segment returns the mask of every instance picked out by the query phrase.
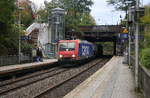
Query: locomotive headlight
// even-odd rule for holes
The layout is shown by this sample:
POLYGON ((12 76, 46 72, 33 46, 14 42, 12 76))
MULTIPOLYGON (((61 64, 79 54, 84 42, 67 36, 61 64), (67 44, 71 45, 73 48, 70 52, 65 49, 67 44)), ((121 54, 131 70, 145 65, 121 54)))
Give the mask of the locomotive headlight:
POLYGON ((64 57, 62 56, 64 55, 59 55, 60 58, 64 57))
POLYGON ((73 53, 72 57, 76 57, 73 53))

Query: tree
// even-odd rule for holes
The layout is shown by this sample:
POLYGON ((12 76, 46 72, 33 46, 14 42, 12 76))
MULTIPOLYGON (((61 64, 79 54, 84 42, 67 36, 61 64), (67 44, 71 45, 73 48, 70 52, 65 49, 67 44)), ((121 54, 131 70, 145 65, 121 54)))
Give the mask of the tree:
POLYGON ((136 0, 107 0, 108 4, 113 6, 118 10, 126 11, 129 7, 130 6, 134 6, 136 4, 136 0), (126 2, 131 2, 129 4, 126 2))
POLYGON ((141 22, 142 22, 145 28, 144 35, 146 36, 144 37, 145 39, 143 44, 145 49, 146 48, 149 47, 150 49, 150 31, 149 33, 150 29, 150 5, 146 5, 148 6, 145 6, 145 15, 141 18, 141 22))
POLYGON ((80 18, 80 24, 78 25, 83 26, 96 25, 96 22, 94 18, 88 13, 83 13, 83 14, 80 18))
MULTIPOLYGON (((58 4, 61 4, 60 7, 65 9, 66 12, 67 10, 66 21, 66 30, 73 29, 77 30, 80 25, 81 24, 83 24, 80 22, 83 22, 85 18, 81 18, 85 15, 86 12, 88 16, 88 14, 89 14, 91 10, 90 7, 91 7, 93 3, 92 0, 60 0, 60 3, 58 4)), ((88 23, 92 25, 94 23, 88 23)))
POLYGON ((144 17, 141 18, 141 22, 145 24, 150 24, 150 5, 146 5, 148 6, 145 6, 145 13, 144 17))
POLYGON ((14 17, 13 19, 13 14, 15 7, 15 0, 0 0, 0 14, 1 12, 0 17, 0 34, 4 34, 12 32, 11 31, 11 27, 12 29, 11 24, 13 23, 14 17))
POLYGON ((53 8, 55 8, 59 7, 60 4, 57 3, 57 1, 58 0, 54 1, 56 0, 52 0, 51 2, 46 1, 44 2, 45 6, 44 10, 43 8, 42 8, 37 11, 38 22, 43 22, 41 23, 46 22, 47 24, 48 20, 48 15, 51 16, 51 12, 53 8))
POLYGON ((82 25, 94 25, 96 24, 94 19, 90 14, 91 9, 89 8, 91 7, 93 3, 92 0, 53 0, 50 2, 46 2, 45 0, 45 4, 46 8, 43 10, 38 11, 38 15, 42 18, 41 19, 45 21, 46 19, 47 21, 47 15, 43 15, 45 14, 43 13, 48 14, 51 16, 51 11, 53 8, 57 8, 58 7, 63 8, 66 12, 67 13, 65 16, 66 23, 65 21, 66 27, 65 25, 66 29, 67 30, 72 29, 79 30, 79 26, 82 25))
MULTIPOLYGON (((27 0, 28 1, 25 1, 19 2, 19 6, 24 9, 20 11, 22 12, 20 13, 21 15, 21 23, 24 24, 25 27, 28 27, 33 21, 35 17, 34 18, 34 13, 31 6, 33 4, 31 2, 27 0)), ((19 12, 18 13, 19 8, 17 11, 18 14, 16 18, 18 18, 19 12)))
MULTIPOLYGON (((0 13, 0 55, 14 55, 18 54, 18 45, 19 43, 18 44, 19 37, 20 29, 18 25, 19 24, 15 24, 18 19, 19 12, 17 8, 17 3, 16 1, 18 0, 0 0, 0 7, 1 5, 0 11, 1 15, 0 13)), ((32 11, 27 9, 29 7, 25 7, 25 8, 26 9, 21 12, 22 16, 22 20, 25 25, 28 25, 29 23, 29 22, 25 20, 29 20, 27 16, 28 16, 28 12, 32 11)), ((22 29, 21 29, 22 32, 24 30, 22 29)), ((31 15, 30 13, 29 17, 31 15)), ((21 28, 23 27, 22 25, 21 28)))
POLYGON ((16 44, 14 43, 17 41, 13 40, 16 38, 17 34, 14 32, 13 31, 14 25, 13 27, 14 19, 14 15, 13 17, 14 13, 13 15, 15 8, 15 0, 0 0, 0 14, 1 12, 0 17, 0 55, 3 55, 8 54, 9 51, 14 49, 12 49, 13 46, 14 48, 16 44))
POLYGON ((141 61, 142 65, 143 65, 149 69, 150 69, 150 62, 149 64, 150 60, 150 53, 149 55, 150 49, 150 4, 146 6, 145 7, 145 14, 141 19, 141 21, 145 28, 144 33, 144 39, 141 44, 142 44, 141 55, 141 59, 140 57, 141 61))
POLYGON ((75 15, 77 12, 83 13, 87 12, 88 13, 91 11, 90 6, 92 6, 93 3, 92 0, 60 0, 60 5, 61 3, 60 7, 64 8, 68 13, 69 10, 73 10, 74 12, 75 15))
POLYGON ((48 13, 46 9, 41 9, 37 11, 38 22, 42 22, 43 24, 43 22, 47 23, 48 21, 48 13))

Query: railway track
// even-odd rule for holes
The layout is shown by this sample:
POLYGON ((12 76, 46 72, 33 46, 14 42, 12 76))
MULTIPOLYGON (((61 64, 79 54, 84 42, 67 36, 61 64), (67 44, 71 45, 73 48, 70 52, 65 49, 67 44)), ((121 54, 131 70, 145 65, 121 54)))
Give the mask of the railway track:
POLYGON ((63 69, 59 67, 55 67, 57 68, 53 68, 46 70, 34 73, 30 75, 26 76, 13 80, 2 82, 0 84, 0 96, 8 93, 15 90, 26 86, 34 83, 47 78, 50 77, 54 76, 55 75, 59 74, 66 71, 68 69, 63 69))
POLYGON ((38 72, 32 74, 27 76, 21 77, 17 79, 9 81, 0 82, 0 98, 37 98, 41 97, 41 98, 48 95, 49 97, 48 93, 62 85, 73 79, 77 77, 83 73, 89 70, 93 67, 98 64, 100 64, 102 65, 108 61, 108 59, 98 59, 79 67, 75 68, 67 68, 57 67, 53 68, 38 72))
MULTIPOLYGON (((38 95, 33 98, 43 98, 44 97, 45 98, 47 96, 47 98, 48 98, 48 96, 50 95, 46 95, 54 89, 62 85, 75 78, 87 71, 93 67, 97 64, 99 64, 101 62, 102 64, 102 60, 97 60, 96 63, 89 67, 84 70, 82 70, 82 71, 71 76, 65 80, 64 80, 61 82, 57 84, 53 87, 46 90, 47 91, 42 92, 38 95)), ((103 61, 104 62, 107 60, 103 61)))
POLYGON ((3 81, 0 81, 0 87, 3 86, 12 84, 16 82, 22 81, 26 79, 32 78, 43 74, 46 73, 54 71, 58 69, 57 67, 55 68, 56 67, 46 70, 42 71, 44 70, 36 72, 35 72, 32 74, 26 75, 20 78, 12 79, 7 80, 3 81))

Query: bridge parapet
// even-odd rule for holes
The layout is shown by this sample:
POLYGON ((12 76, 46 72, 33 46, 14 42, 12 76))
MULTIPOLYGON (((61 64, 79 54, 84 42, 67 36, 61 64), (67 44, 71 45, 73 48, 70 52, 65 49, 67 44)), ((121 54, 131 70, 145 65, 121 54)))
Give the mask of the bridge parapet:
POLYGON ((68 36, 71 38, 82 38, 86 40, 97 42, 98 41, 107 41, 105 42, 110 41, 116 41, 119 33, 123 32, 124 29, 123 28, 121 25, 99 25, 95 26, 81 26, 80 28, 80 32, 81 30, 82 34, 79 32, 73 31, 68 33, 68 36))
POLYGON ((115 33, 119 33, 123 31, 123 29, 121 25, 99 25, 95 26, 81 26, 80 29, 82 32, 97 32, 102 33, 106 32, 115 33))

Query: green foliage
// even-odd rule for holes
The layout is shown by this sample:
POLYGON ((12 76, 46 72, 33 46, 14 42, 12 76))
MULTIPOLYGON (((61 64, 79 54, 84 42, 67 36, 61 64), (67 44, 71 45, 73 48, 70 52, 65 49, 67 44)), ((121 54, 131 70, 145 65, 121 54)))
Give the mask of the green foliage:
POLYGON ((80 24, 78 25, 82 26, 85 26, 96 25, 96 22, 94 18, 88 13, 83 13, 81 17, 80 15, 80 24))
MULTIPOLYGON (((20 29, 18 24, 13 24, 18 20, 19 12, 15 4, 16 0, 0 0, 0 14, 1 12, 0 17, 0 55, 17 55, 18 53, 19 37, 19 32, 21 36, 22 31, 23 33, 24 27, 22 24, 20 29)), ((19 5, 25 9, 21 11, 22 18, 22 22, 25 26, 29 25, 32 21, 32 12, 31 8, 28 4, 24 3, 21 5, 19 5)), ((24 52, 30 49, 30 46, 26 44, 25 45, 23 41, 22 46, 23 49, 24 47, 23 52, 24 52)))
POLYGON ((61 5, 59 6, 61 7, 68 11, 69 10, 74 12, 75 15, 77 13, 75 12, 79 12, 82 13, 87 12, 87 13, 91 11, 90 8, 90 7, 93 3, 92 0, 59 0, 61 5))
POLYGON ((147 15, 143 17, 141 21, 143 22, 141 23, 150 24, 150 15, 147 15))
POLYGON ((13 22, 13 18, 14 20, 13 16, 13 12, 15 8, 15 3, 14 5, 15 0, 0 0, 0 34, 4 34, 12 32, 11 31, 11 27, 12 29, 11 25, 13 22))
MULTIPOLYGON (((108 5, 110 5, 114 6, 116 10, 126 11, 125 12, 127 13, 128 8, 132 6, 135 6, 136 2, 136 0, 107 0, 108 5)), ((125 21, 120 21, 122 22, 119 24, 124 25, 127 23, 125 21)), ((126 14, 125 19, 127 19, 127 15, 126 14)))
POLYGON ((43 9, 39 9, 41 10, 38 10, 37 14, 39 19, 38 18, 38 22, 44 23, 42 22, 49 22, 47 21, 48 17, 48 13, 47 10, 43 9))
POLYGON ((44 23, 42 22, 48 22, 48 13, 50 17, 51 16, 51 12, 53 8, 61 7, 58 5, 61 5, 57 3, 59 2, 55 2, 52 0, 51 2, 47 2, 47 1, 44 2, 45 6, 45 8, 43 9, 39 9, 37 12, 38 22, 44 23))
POLYGON ((14 2, 16 0, 0 0, 0 8, 1 6, 0 10, 0 14, 1 12, 0 17, 0 22, 7 23, 11 23, 13 20, 12 16, 13 18, 13 12, 15 7, 14 2), (7 13, 7 14, 6 15, 6 13, 7 13))
POLYGON ((140 58, 141 60, 142 66, 143 64, 146 68, 150 69, 150 25, 147 24, 150 24, 150 5, 146 5, 148 6, 145 6, 145 13, 144 17, 141 18, 141 21, 145 27, 144 31, 145 29, 144 34, 144 41, 142 42, 142 46, 143 46, 140 54, 141 54, 140 58))
POLYGON ((150 5, 146 5, 148 6, 145 6, 145 15, 141 18, 141 22, 144 23, 141 25, 144 25, 144 32, 143 33, 144 35, 143 48, 150 48, 150 24, 149 26, 150 22, 150 5))
POLYGON ((146 5, 148 6, 145 6, 145 13, 144 17, 141 18, 141 22, 145 24, 150 24, 150 5, 146 5))
POLYGON ((22 16, 21 20, 22 24, 24 24, 27 28, 33 21, 33 19, 32 14, 28 13, 26 13, 22 14, 21 18, 22 16))
POLYGON ((111 5, 112 5, 118 10, 126 11, 127 10, 129 6, 134 6, 136 4, 136 0, 107 0, 108 4, 111 5), (132 3, 128 4, 125 2, 129 2, 128 1, 132 3))
MULTIPOLYGON (((50 2, 45 2, 46 9, 44 9, 49 11, 49 15, 50 14, 52 9, 58 7, 62 8, 66 11, 67 15, 66 13, 65 18, 66 22, 65 20, 66 27, 65 25, 66 29, 66 30, 70 30, 73 29, 77 31, 79 30, 79 26, 88 25, 94 25, 96 24, 94 18, 89 14, 91 10, 90 11, 90 7, 93 3, 92 0, 55 0, 57 1, 53 0, 50 2)), ((42 15, 41 13, 40 17, 42 17, 42 15)), ((48 16, 46 15, 43 17, 46 18, 45 16, 48 16)), ((45 11, 41 12, 43 13, 45 11)), ((44 18, 43 20, 45 20, 44 18)))
POLYGON ((0 0, 0 14, 1 12, 0 17, 0 55, 2 55, 9 54, 11 50, 12 53, 15 53, 16 50, 13 48, 16 47, 16 36, 19 35, 15 32, 13 32, 14 28, 14 25, 12 25, 14 22, 14 17, 13 13, 14 15, 15 5, 15 0, 0 0))
POLYGON ((93 18, 89 18, 89 17, 92 17, 89 14, 91 10, 90 10, 90 6, 92 6, 93 3, 91 0, 60 0, 60 1, 62 5, 59 5, 66 10, 65 11, 67 11, 67 15, 66 15, 66 30, 73 29, 77 30, 80 25, 85 25, 86 24, 86 25, 93 25, 93 21, 92 20, 93 20, 93 18), (89 18, 88 20, 86 20, 87 17, 84 16, 87 15, 89 16, 88 18, 89 18), (91 22, 92 21, 92 23, 88 23, 88 24, 86 24, 87 22, 88 21, 91 22), (89 19, 92 19, 92 20, 89 20, 89 19), (86 21, 86 22, 85 21, 86 21))
MULTIPOLYGON (((47 1, 44 2, 45 6, 45 10, 44 8, 45 12, 48 12, 46 13, 48 16, 48 13, 51 17, 51 13, 52 9, 59 7, 60 7, 60 4, 58 2, 54 2, 53 0, 51 2, 47 2, 47 1)), ((42 16, 41 15, 41 17, 42 17, 42 16)))
MULTIPOLYGON (((24 9, 20 11, 22 12, 17 12, 21 14, 21 22, 24 26, 25 24, 25 27, 27 27, 33 22, 34 18, 33 15, 34 17, 34 14, 31 7, 30 3, 26 2, 22 2, 18 5, 22 8, 24 9)), ((19 11, 18 8, 17 11, 19 11)), ((20 17, 15 17, 18 18, 20 17)), ((18 16, 19 16, 19 15, 18 14, 18 16)), ((18 20, 18 19, 17 18, 17 20, 18 20)))
POLYGON ((30 44, 25 41, 22 41, 21 44, 21 52, 24 54, 31 54, 33 46, 33 45, 30 44))
POLYGON ((144 35, 144 40, 145 38, 144 43, 144 48, 148 48, 149 47, 150 49, 150 34, 148 33, 144 35))
POLYGON ((17 53, 18 41, 18 34, 19 36, 18 31, 19 29, 17 25, 12 25, 11 28, 12 26, 11 32, 10 32, 6 34, 1 34, 0 37, 0 45, 1 43, 0 48, 0 55, 15 55, 17 53))
POLYGON ((141 53, 142 54, 141 56, 141 60, 142 66, 143 64, 146 68, 150 69, 150 48, 145 48, 147 49, 143 49, 141 53))
POLYGON ((144 28, 144 32, 143 33, 144 35, 143 48, 150 48, 150 24, 149 26, 150 22, 150 5, 146 5, 148 6, 145 6, 145 14, 141 19, 142 24, 143 22, 144 28))

